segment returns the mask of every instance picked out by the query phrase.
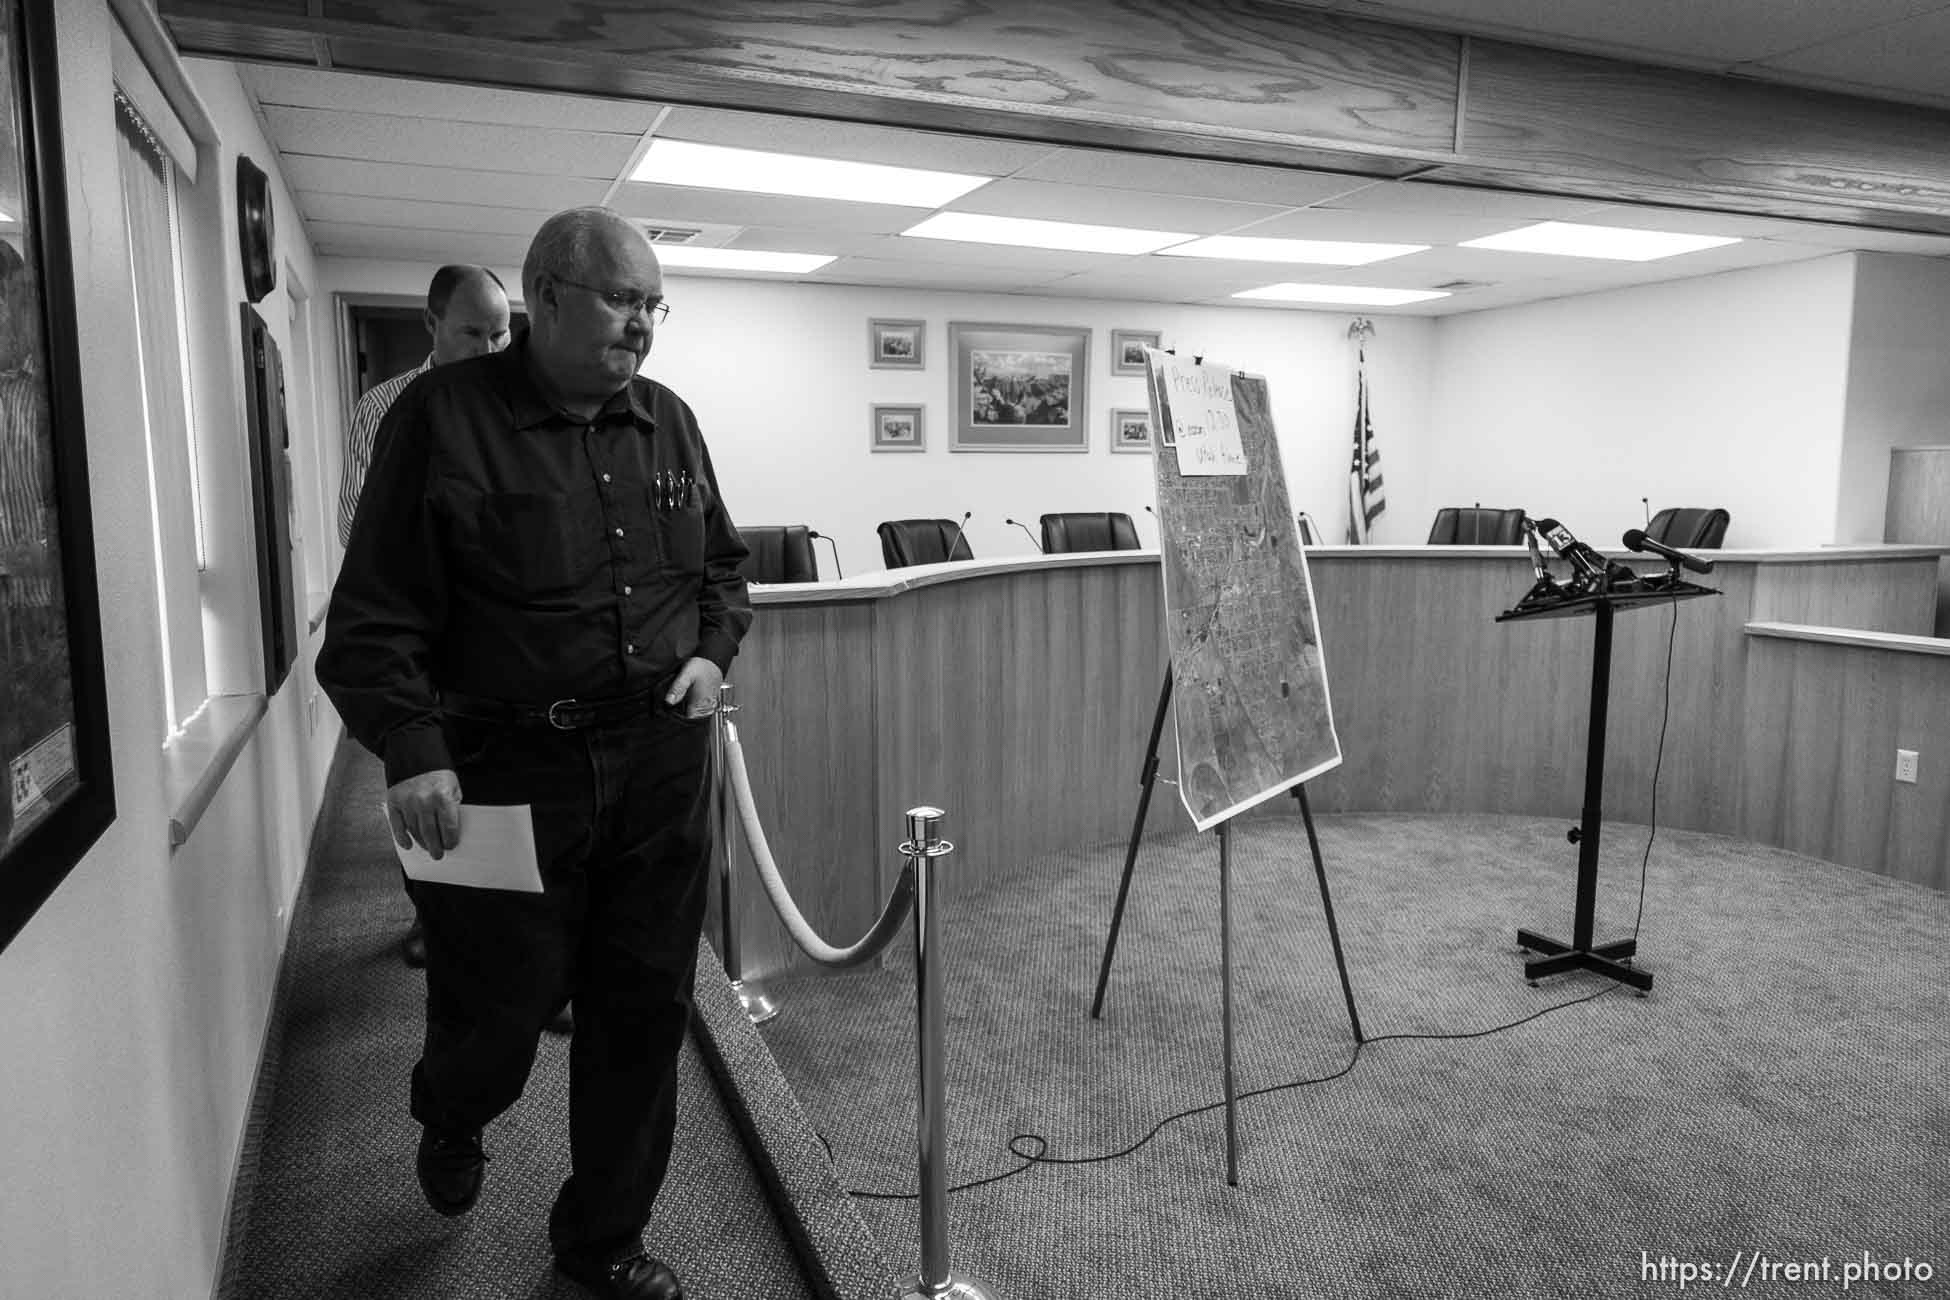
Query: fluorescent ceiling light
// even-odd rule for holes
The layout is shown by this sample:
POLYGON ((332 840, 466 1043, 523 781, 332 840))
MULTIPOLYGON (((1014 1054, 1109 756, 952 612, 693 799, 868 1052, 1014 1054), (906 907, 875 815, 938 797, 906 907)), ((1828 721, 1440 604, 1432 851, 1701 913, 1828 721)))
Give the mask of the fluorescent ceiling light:
POLYGON ((990 177, 812 157, 669 140, 656 139, 631 174, 632 182, 786 195, 927 208, 938 207, 987 183, 990 177))
POLYGON ((1234 298, 1352 305, 1393 306, 1419 302, 1450 296, 1448 292, 1334 284, 1289 283, 1274 284, 1234 293, 1234 298))
POLYGON ((1256 261, 1302 263, 1349 266, 1366 264, 1426 250, 1430 245, 1228 236, 1214 236, 1159 250, 1161 255, 1256 261))
POLYGON ((964 213, 938 213, 902 233, 906 236, 1063 250, 1117 254, 1144 254, 1194 238, 1185 233, 964 213))
POLYGON ((834 261, 834 255, 675 245, 652 245, 663 267, 727 270, 767 271, 804 275, 834 261))
POLYGON ((1649 261, 1738 242, 1738 238, 1554 222, 1546 222, 1477 239, 1462 241, 1463 247, 1640 262, 1649 261))

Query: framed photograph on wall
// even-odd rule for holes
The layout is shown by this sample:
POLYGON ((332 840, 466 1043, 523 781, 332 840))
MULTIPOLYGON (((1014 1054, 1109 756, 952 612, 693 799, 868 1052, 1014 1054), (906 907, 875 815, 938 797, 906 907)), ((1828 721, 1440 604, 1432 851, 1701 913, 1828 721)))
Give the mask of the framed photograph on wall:
POLYGON ((870 319, 868 323, 870 340, 870 368, 920 370, 925 368, 925 322, 920 320, 870 319))
POLYGON ((923 417, 925 408, 916 404, 874 404, 872 408, 871 451, 923 451, 925 447, 923 417))
POLYGON ((1087 452, 1089 329, 1079 327, 951 322, 949 326, 951 405, 951 451, 1087 452))
POLYGON ((0 79, 6 83, 0 97, 0 221, 0 949, 9 943, 115 817, 111 761, 75 320, 75 303, 64 184, 53 29, 54 0, 0 0, 0 79))
POLYGON ((1110 411, 1110 451, 1124 453, 1150 453, 1153 444, 1149 409, 1145 408, 1117 408, 1110 411))
POLYGON ((1161 347, 1162 331, 1125 330, 1113 329, 1111 333, 1111 372, 1118 375, 1144 375, 1144 347, 1161 347))

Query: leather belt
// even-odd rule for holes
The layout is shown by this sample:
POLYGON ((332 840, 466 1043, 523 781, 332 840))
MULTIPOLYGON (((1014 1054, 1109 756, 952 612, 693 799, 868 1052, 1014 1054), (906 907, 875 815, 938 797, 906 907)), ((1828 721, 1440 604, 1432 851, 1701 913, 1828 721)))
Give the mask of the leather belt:
POLYGON ((544 705, 517 704, 443 689, 440 693, 441 707, 454 715, 474 720, 517 725, 545 725, 566 731, 626 720, 639 716, 659 704, 665 687, 660 685, 624 696, 601 699, 560 699, 544 705))

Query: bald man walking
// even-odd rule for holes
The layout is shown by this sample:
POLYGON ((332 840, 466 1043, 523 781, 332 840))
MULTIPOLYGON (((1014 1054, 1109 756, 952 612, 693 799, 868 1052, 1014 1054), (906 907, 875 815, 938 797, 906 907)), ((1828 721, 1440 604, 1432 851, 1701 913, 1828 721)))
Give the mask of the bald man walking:
POLYGON ((549 1214, 556 1267, 597 1295, 622 1300, 683 1300, 675 1272, 645 1251, 642 1235, 669 1163, 675 1131, 677 1062, 686 1030, 711 854, 707 761, 719 686, 753 615, 739 564, 748 554, 725 508, 693 411, 668 388, 636 374, 667 311, 659 262, 643 232, 607 208, 581 208, 550 217, 533 240, 522 271, 530 327, 507 351, 436 369, 411 385, 388 414, 333 599, 316 673, 355 737, 384 760, 394 839, 438 856, 461 843, 461 804, 529 807, 543 893, 409 881, 426 929, 429 1024, 411 1087, 411 1113, 423 1126, 417 1169, 426 1199, 441 1214, 463 1214, 476 1202, 484 1171, 483 1129, 521 1096, 545 1021, 566 996, 574 999, 568 1118, 571 1171, 549 1214))
POLYGON ((428 358, 418 367, 374 385, 356 403, 347 439, 338 504, 338 533, 341 546, 347 544, 379 426, 392 404, 411 382, 435 366, 483 355, 506 347, 510 339, 510 308, 503 284, 491 270, 477 265, 455 264, 440 267, 429 284, 423 318, 433 345, 428 358))

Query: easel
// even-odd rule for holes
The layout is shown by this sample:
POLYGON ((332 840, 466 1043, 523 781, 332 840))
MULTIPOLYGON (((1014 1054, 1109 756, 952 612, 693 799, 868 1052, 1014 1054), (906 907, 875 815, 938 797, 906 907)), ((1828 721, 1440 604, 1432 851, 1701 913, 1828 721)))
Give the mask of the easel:
MULTIPOLYGON (((1226 1123, 1227 1184, 1238 1186, 1230 918, 1231 822, 1230 818, 1216 827, 1220 851, 1220 895, 1223 1067, 1226 1123)), ((1092 1019, 1100 1017, 1111 965, 1152 793, 1158 778, 1158 750, 1170 704, 1173 676, 1168 664, 1156 708, 1141 777, 1141 792, 1132 828, 1110 928, 1091 1009, 1092 1019)), ((1347 972, 1316 832, 1303 784, 1291 789, 1300 806, 1323 903, 1331 943, 1355 1042, 1364 1042, 1347 972)))

